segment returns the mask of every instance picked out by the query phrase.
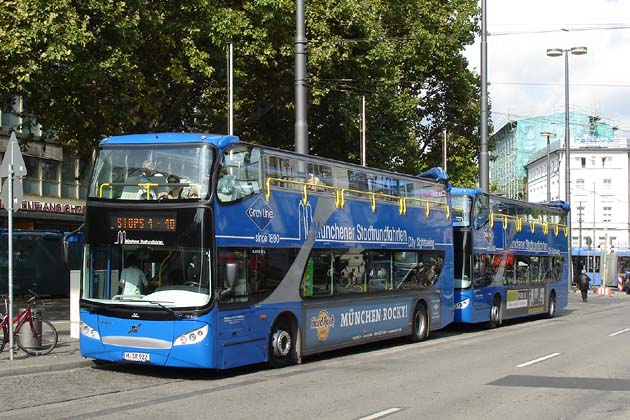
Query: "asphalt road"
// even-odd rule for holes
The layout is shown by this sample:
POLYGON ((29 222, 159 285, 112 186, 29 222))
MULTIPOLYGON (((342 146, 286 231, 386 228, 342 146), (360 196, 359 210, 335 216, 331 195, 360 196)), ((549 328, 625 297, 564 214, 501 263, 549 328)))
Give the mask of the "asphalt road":
POLYGON ((554 319, 535 318, 526 322, 515 321, 495 330, 454 326, 433 334, 428 341, 414 344, 398 340, 336 352, 306 359, 302 365, 276 370, 256 366, 223 372, 103 365, 66 371, 4 378, 0 396, 2 402, 1 419, 94 419, 98 418, 129 419, 340 419, 371 420, 380 418, 397 419, 630 419, 630 363, 626 360, 630 347, 630 297, 592 297, 587 304, 579 302, 578 295, 571 294, 569 307, 554 319))

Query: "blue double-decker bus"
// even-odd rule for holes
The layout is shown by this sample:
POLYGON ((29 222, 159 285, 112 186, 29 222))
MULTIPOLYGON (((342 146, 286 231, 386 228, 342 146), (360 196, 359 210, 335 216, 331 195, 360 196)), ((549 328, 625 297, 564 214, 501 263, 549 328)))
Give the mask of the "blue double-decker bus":
POLYGON ((498 327, 506 319, 546 313, 552 318, 558 309, 567 306, 569 281, 568 229, 566 224, 569 208, 563 201, 546 204, 534 204, 485 193, 478 189, 453 188, 452 192, 455 262, 455 322, 468 323, 487 322, 490 327, 498 327))
POLYGON ((99 360, 171 366, 222 369, 262 362, 278 367, 298 362, 303 356, 387 338, 409 336, 416 342, 453 321, 453 235, 447 177, 415 177, 243 143, 236 136, 169 133, 110 137, 101 141, 87 198, 80 343, 82 356, 99 360))

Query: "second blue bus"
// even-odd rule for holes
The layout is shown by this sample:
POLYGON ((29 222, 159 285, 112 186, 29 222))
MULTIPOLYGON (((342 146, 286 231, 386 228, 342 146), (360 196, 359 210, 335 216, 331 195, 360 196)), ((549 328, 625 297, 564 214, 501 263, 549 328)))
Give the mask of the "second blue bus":
POLYGON ((500 326, 504 320, 544 313, 553 317, 557 310, 567 305, 569 283, 568 230, 567 226, 568 206, 563 202, 544 204, 529 203, 485 193, 478 189, 453 188, 452 192, 455 260, 455 322, 466 323, 488 323, 490 327, 500 326))

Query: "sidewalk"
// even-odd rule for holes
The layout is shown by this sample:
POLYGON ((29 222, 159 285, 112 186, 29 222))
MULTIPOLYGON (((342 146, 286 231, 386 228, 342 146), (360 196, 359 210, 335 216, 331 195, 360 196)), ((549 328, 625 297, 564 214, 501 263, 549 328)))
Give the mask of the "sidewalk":
MULTIPOLYGON (((46 300, 46 309, 44 315, 57 329, 59 337, 57 346, 50 354, 42 356, 31 356, 16 348, 14 352, 14 360, 10 360, 10 354, 7 343, 4 350, 0 354, 0 378, 4 377, 73 369, 94 365, 92 360, 84 358, 80 355, 79 346, 79 340, 70 337, 70 318, 69 299, 46 300)), ((17 311, 19 303, 14 305, 17 311)))
MULTIPOLYGON (((0 378, 4 377, 65 370, 93 366, 94 362, 90 359, 83 358, 80 354, 79 347, 79 340, 70 337, 70 318, 69 299, 46 300, 46 307, 45 318, 52 322, 59 334, 58 346, 49 354, 42 356, 29 356, 17 348, 14 354, 14 361, 9 360, 8 344, 4 351, 0 353, 0 378)), ((590 291, 588 302, 599 303, 630 301, 630 295, 617 291, 613 291, 612 296, 597 295, 590 291)), ((580 293, 573 287, 569 294, 569 303, 566 309, 575 309, 580 308, 581 300, 580 293)))

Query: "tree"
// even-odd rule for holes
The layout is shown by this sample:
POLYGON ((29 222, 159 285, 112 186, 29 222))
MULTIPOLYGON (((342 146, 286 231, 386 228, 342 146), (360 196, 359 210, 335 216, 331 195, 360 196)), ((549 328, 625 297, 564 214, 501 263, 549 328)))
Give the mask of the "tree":
MULTIPOLYGON (((87 154, 103 136, 137 132, 180 131, 226 132, 226 42, 235 43, 235 132, 245 141, 289 149, 293 148, 294 116, 293 46, 295 29, 293 0, 208 1, 200 0, 156 1, 6 0, 0 4, 0 64, 5 71, 0 74, 0 94, 10 98, 18 95, 28 98, 29 111, 59 141, 87 154)), ((365 94, 368 105, 368 164, 412 174, 441 163, 441 133, 445 127, 449 133, 449 171, 453 178, 464 181, 477 178, 473 169, 478 155, 478 78, 468 70, 462 49, 474 41, 478 12, 476 0, 387 0, 309 0, 306 4, 306 23, 308 43, 309 143, 312 154, 359 163, 359 99, 365 94)))

